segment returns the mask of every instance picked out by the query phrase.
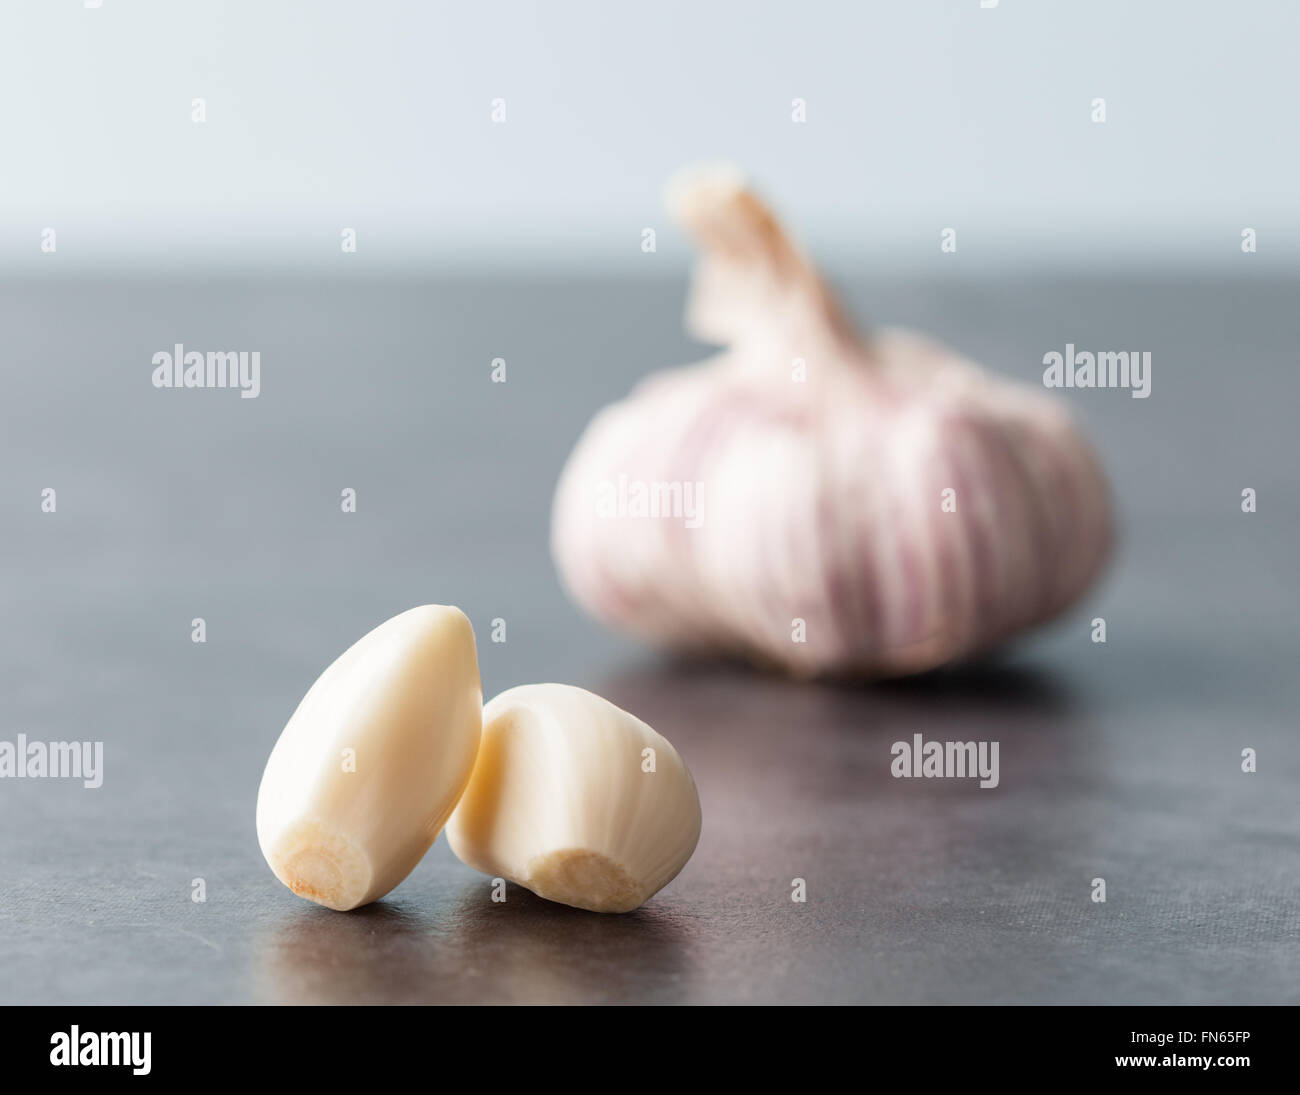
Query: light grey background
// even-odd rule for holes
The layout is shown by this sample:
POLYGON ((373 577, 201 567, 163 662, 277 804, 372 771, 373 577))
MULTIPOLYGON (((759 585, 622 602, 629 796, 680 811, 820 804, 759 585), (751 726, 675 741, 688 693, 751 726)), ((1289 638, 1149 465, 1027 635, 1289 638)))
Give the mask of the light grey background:
POLYGON ((949 273, 1019 266, 1241 271, 1240 229, 1254 226, 1261 240, 1250 269, 1300 264, 1300 208, 1294 200, 1300 108, 1293 53, 1300 31, 1300 8, 1287 1, 1002 0, 991 10, 972 0, 654 2, 459 3, 104 0, 102 8, 22 0, 6 5, 0 32, 1 268, 39 269, 41 228, 56 227, 63 268, 169 267, 350 269, 600 266, 636 273, 685 262, 684 246, 660 210, 660 191, 670 172, 693 162, 730 159, 750 171, 820 254, 880 272, 927 269, 938 259, 941 228, 958 229, 958 254, 942 256, 949 273), (654 259, 640 253, 640 230, 651 225, 663 236, 654 259), (337 244, 343 226, 358 230, 359 251, 343 260, 337 244), (807 123, 791 123, 792 99, 806 100, 807 123), (1090 121, 1093 98, 1106 99, 1106 124, 1090 121), (191 122, 192 99, 206 100, 207 122, 191 122), (491 123, 496 98, 506 100, 506 124, 491 123))

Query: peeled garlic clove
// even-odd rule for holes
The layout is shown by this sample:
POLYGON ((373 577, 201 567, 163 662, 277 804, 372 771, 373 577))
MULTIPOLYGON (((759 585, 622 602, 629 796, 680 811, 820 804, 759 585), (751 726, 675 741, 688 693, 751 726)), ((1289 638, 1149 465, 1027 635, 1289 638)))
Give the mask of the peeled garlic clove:
POLYGON ((537 684, 515 687, 497 696, 483 709, 483 741, 468 788, 447 825, 448 844, 463 862, 487 874, 508 879, 546 899, 595 912, 626 912, 638 907, 675 877, 693 853, 700 834, 701 811, 693 778, 673 746, 644 722, 593 693, 565 684, 537 684))
POLYGON ((481 689, 473 630, 466 616, 456 607, 425 605, 393 617, 361 638, 322 673, 295 710, 270 755, 257 796, 257 833, 262 852, 277 877, 298 895, 334 909, 347 910, 377 900, 398 885, 412 870, 437 837, 465 787, 473 767, 481 735, 481 689))
POLYGON ((1062 612, 1086 590, 1108 556, 1112 532, 1108 487, 1097 457, 1059 402, 1044 391, 995 377, 922 336, 886 331, 863 337, 853 329, 820 276, 736 173, 714 169, 680 179, 670 189, 670 205, 703 249, 687 313, 691 332, 729 347, 702 364, 656 373, 593 419, 562 472, 553 507, 552 548, 564 585, 587 611, 617 629, 686 650, 738 652, 798 675, 886 676, 920 672, 973 654, 1062 612))

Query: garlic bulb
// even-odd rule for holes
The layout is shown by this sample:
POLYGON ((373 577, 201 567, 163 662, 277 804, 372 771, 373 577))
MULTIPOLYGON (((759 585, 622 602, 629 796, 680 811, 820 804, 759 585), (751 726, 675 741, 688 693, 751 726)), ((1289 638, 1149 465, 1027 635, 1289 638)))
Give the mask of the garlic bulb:
POLYGON ((883 676, 920 672, 972 654, 1060 613, 1084 591, 1103 564, 1112 538, 1108 488, 1098 461, 1062 406, 1044 392, 992 376, 921 335, 884 331, 864 339, 854 331, 817 273, 738 177, 723 169, 689 176, 670 189, 670 207, 703 249, 687 314, 690 332, 728 348, 704 363, 654 374, 592 421, 561 474, 553 509, 552 549, 564 583, 584 609, 616 628, 683 650, 740 652, 800 676, 832 674, 883 676))
POLYGON ((277 877, 297 894, 333 909, 346 910, 377 900, 400 883, 434 842, 469 780, 481 736, 481 688, 472 626, 459 608, 426 604, 393 617, 361 638, 322 673, 294 712, 273 749, 262 778, 257 801, 257 835, 262 852, 277 877))
POLYGON ((461 860, 480 871, 516 882, 546 899, 596 912, 625 912, 637 908, 678 874, 696 847, 701 827, 700 803, 692 777, 673 746, 642 721, 599 696, 576 687, 554 683, 512 687, 484 706, 482 743, 468 787, 447 825, 448 844, 461 860))

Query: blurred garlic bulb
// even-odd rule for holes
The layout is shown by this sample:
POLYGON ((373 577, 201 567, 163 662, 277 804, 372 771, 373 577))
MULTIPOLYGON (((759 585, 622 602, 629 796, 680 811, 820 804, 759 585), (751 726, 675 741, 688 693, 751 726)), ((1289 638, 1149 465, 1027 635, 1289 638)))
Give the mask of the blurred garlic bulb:
POLYGON ((554 503, 552 548, 563 580, 581 606, 615 628, 684 650, 740 652, 800 676, 831 674, 883 676, 920 672, 969 655, 1060 613, 1088 587, 1106 558, 1112 536, 1108 489, 1099 462, 1063 407, 1044 391, 996 377, 918 334, 883 331, 864 339, 848 323, 825 284, 764 206, 733 172, 713 169, 687 176, 669 188, 669 205, 703 250, 686 317, 693 335, 728 347, 707 362, 657 373, 594 418, 563 470, 554 503))

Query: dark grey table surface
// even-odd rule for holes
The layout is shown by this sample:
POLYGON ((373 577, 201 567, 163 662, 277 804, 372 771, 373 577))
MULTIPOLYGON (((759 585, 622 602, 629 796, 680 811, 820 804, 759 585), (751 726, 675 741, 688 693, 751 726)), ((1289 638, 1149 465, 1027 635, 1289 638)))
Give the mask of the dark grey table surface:
POLYGON ((731 666, 680 665, 603 632, 565 601, 547 554, 548 508, 557 471, 586 418, 648 369, 701 356, 680 332, 682 283, 548 280, 109 283, 52 278, 0 291, 3 332, 0 739, 103 741, 104 785, 0 779, 0 1002, 568 1002, 1167 1003, 1300 1001, 1300 806, 1297 453, 1300 325, 1296 284, 1043 281, 980 285, 848 280, 858 315, 927 329, 995 367, 1037 383, 1043 353, 1066 344, 1153 351, 1153 396, 1141 401, 1117 391, 1069 392, 1111 471, 1123 522, 1121 546, 1106 578, 1071 616, 978 668, 874 687, 796 685, 731 666), (263 763, 284 722, 318 672, 366 629, 405 607, 431 601, 461 604, 478 629, 485 694, 539 679, 581 683, 639 714, 677 744, 696 774, 706 822, 698 852, 677 880, 636 914, 609 918, 549 905, 514 887, 505 905, 439 841, 412 876, 383 902, 349 915, 303 903, 273 879, 256 846, 253 806, 263 763), (153 389, 151 356, 177 342, 199 349, 260 349, 262 395, 153 389), (919 732, 932 739, 1000 741, 1001 786, 890 778, 890 744, 919 732), (1108 643, 1089 641, 1091 617, 1107 618, 1108 643), (492 358, 507 359, 508 383, 489 382, 492 358), (1258 490, 1258 513, 1241 513, 1241 488, 1258 490), (358 512, 340 513, 342 488, 358 490, 358 512), (492 618, 507 620, 507 642, 488 641, 492 618), (44 487, 57 489, 57 513, 40 512, 44 487), (206 619, 207 643, 191 643, 192 618, 206 619), (790 901, 792 878, 806 879, 807 903, 790 901), (1240 770, 1245 747, 1257 749, 1258 772, 1240 770), (1107 903, 1090 900, 1095 877, 1107 880, 1107 903))

